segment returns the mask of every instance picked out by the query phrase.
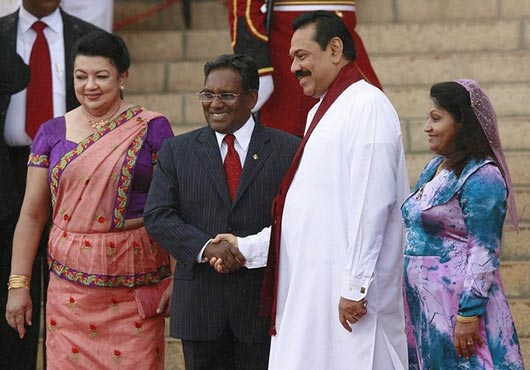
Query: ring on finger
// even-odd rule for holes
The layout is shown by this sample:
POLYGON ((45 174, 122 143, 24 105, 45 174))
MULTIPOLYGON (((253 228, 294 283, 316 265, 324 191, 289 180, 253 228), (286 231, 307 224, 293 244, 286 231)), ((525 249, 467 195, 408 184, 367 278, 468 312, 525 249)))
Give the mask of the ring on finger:
POLYGON ((466 344, 469 346, 473 345, 473 341, 474 340, 470 339, 466 341, 466 344))

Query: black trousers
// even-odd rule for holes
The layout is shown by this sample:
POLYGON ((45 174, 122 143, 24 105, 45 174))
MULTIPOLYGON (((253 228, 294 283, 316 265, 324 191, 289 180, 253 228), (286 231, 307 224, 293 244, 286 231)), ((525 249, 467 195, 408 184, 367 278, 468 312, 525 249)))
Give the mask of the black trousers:
MULTIPOLYGON (((46 248, 48 236, 48 227, 43 234, 32 272, 31 294, 33 306, 32 321, 32 327, 26 327, 27 332, 24 338, 20 339, 17 332, 8 325, 5 317, 8 292, 7 287, 11 266, 13 235, 19 214, 18 210, 5 219, 0 221, 0 369, 13 370, 36 370, 39 341, 39 334, 41 307, 41 302, 46 302, 46 293, 49 277, 47 265, 46 248)), ((29 148, 9 148, 10 162, 13 166, 21 195, 25 190, 27 164, 29 148)))
POLYGON ((214 340, 210 341, 192 341, 182 340, 183 351, 185 360, 185 370, 267 370, 270 347, 270 341, 259 343, 255 342, 251 343, 241 342, 234 336, 228 324, 221 336, 214 340))

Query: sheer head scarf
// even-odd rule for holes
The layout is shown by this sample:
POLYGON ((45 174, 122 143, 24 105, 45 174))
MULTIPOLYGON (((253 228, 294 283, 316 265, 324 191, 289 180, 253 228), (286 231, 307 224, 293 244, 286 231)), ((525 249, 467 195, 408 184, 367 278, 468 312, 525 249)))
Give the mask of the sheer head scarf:
POLYGON ((515 229, 519 231, 518 219, 512 182, 508 167, 501 145, 496 113, 488 97, 476 81, 469 79, 460 79, 456 81, 468 91, 470 98, 472 108, 484 132, 505 180, 508 192, 508 197, 507 201, 508 209, 508 213, 515 229))

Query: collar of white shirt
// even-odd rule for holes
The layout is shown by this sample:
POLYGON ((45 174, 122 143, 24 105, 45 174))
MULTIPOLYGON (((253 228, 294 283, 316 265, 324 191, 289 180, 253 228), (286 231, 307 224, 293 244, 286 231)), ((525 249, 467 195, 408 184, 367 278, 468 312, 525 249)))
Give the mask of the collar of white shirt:
POLYGON ((59 29, 63 27, 61 14, 59 8, 50 14, 44 17, 39 19, 30 13, 21 5, 19 12, 19 18, 20 28, 24 33, 28 31, 36 21, 40 20, 44 22, 48 27, 48 28, 57 33, 59 33, 59 29))
MULTIPOLYGON (((235 137, 235 148, 239 155, 243 166, 244 164, 245 158, 251 138, 255 126, 255 122, 252 116, 250 116, 243 126, 233 133, 235 137)), ((223 148, 224 143, 223 140, 226 134, 215 132, 218 143, 223 159, 226 153, 227 148, 223 148)))

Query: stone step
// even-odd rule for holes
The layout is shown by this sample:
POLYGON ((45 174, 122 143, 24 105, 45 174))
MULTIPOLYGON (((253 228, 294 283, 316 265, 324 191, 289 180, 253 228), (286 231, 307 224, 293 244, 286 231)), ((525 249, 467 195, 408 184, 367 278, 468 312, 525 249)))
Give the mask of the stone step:
MULTIPOLYGON (((411 55, 393 56, 377 56, 372 58, 373 65, 383 84, 385 90, 405 87, 423 85, 427 86, 426 95, 431 84, 438 82, 452 80, 464 77, 475 79, 483 85, 491 83, 519 83, 523 81, 530 81, 530 50, 526 51, 469 53, 439 54, 415 56, 411 55)), ((203 83, 203 67, 208 57, 180 60, 176 49, 167 54, 168 61, 134 61, 130 70, 131 76, 128 86, 128 90, 141 92, 180 91, 190 91, 203 83), (169 53, 179 61, 171 61, 169 53)), ((219 45, 218 54, 230 52, 230 47, 227 42, 224 46, 219 45)), ((139 54, 136 49, 130 53, 139 54)), ((148 54, 144 50, 141 54, 148 54)), ((150 44, 156 49, 156 45, 150 44)))
MULTIPOLYGON (((202 0, 189 0, 190 5, 191 23, 191 29, 226 29, 228 26, 228 20, 227 7, 222 1, 202 0)), ((157 13, 144 18, 132 24, 122 28, 121 30, 181 30, 185 28, 182 5, 182 1, 179 1, 157 13)), ((114 15, 115 23, 120 23, 124 20, 144 13, 155 7, 167 2, 167 0, 114 0, 114 15)))
MULTIPOLYGON (((432 0, 420 2, 416 0, 385 0, 371 1, 363 0, 356 3, 359 24, 378 23, 394 23, 419 22, 430 23, 434 20, 443 21, 493 20, 526 17, 530 16, 530 3, 526 0, 469 0, 465 1, 455 0, 432 0)), ((189 2, 191 7, 191 29, 223 29, 227 27, 227 7, 222 1, 206 0, 194 0, 189 2)), ((167 29, 184 29, 184 22, 181 1, 163 10, 124 28, 128 30, 167 29)), ((165 2, 165 0, 115 0, 115 21, 119 23, 124 19, 144 12, 165 2)))
POLYGON ((453 80, 464 77, 474 79, 482 83, 497 82, 509 82, 530 81, 530 50, 517 50, 519 51, 488 52, 455 52, 439 54, 376 55, 371 58, 372 64, 378 75, 384 87, 422 84, 429 85, 441 81, 453 80))
POLYGON ((514 299, 509 300, 510 305, 511 309, 519 336, 525 338, 530 338, 530 299, 514 299))
POLYGON ((522 223, 520 226, 520 230, 517 234, 517 232, 505 230, 502 237, 502 248, 501 252, 503 261, 526 261, 530 260, 530 249, 528 244, 530 240, 530 223, 522 223))
POLYGON ((526 364, 530 364, 530 338, 520 338, 520 345, 524 363, 526 364))
POLYGON ((381 54, 394 54, 398 55, 407 54, 484 51, 499 51, 516 50, 529 47, 525 35, 528 35, 527 25, 530 19, 473 20, 465 22, 453 21, 440 21, 425 23, 410 23, 359 24, 357 31, 361 36, 369 54, 373 56, 381 54))
MULTIPOLYGON (((530 116, 530 105, 528 99, 530 95, 530 83, 526 81, 506 83, 501 82, 487 83, 481 83, 481 85, 489 96, 498 116, 530 116)), ((419 85, 415 86, 388 86, 385 90, 402 120, 413 118, 419 118, 423 119, 426 115, 426 110, 429 103, 429 95, 430 85, 419 85)))
MULTIPOLYGON (((165 370, 185 370, 182 348, 181 341, 177 339, 169 337, 166 338, 165 370)), ((170 322, 167 318, 166 323, 170 322)))
MULTIPOLYGON (((500 271, 506 296, 511 299, 516 298, 530 298, 530 260, 525 261, 501 260, 500 271)), ((526 334, 530 335, 530 331, 526 334)), ((530 313, 529 309, 528 313, 530 313)))
MULTIPOLYGON (((358 31, 361 35, 369 54, 373 57, 381 55, 413 55, 418 56, 422 54, 466 52, 497 51, 507 51, 528 49, 530 42, 530 19, 476 20, 467 22, 399 23, 365 24, 358 27, 358 31)), ((230 44, 228 27, 220 29, 204 29, 185 31, 170 30, 156 31, 130 31, 124 30, 118 31, 126 40, 135 61, 140 61, 187 59, 209 59, 218 55, 220 51, 230 51, 230 44)))
POLYGON ((356 4, 358 16, 361 23, 368 22, 373 22, 377 23, 386 22, 421 22, 431 22, 434 20, 461 20, 461 21, 481 19, 514 18, 530 15, 530 3, 526 0, 468 0, 464 1, 456 0, 431 0, 427 1, 407 0, 401 0, 397 1, 389 0, 380 0, 376 1, 358 1, 356 4))
MULTIPOLYGON (((186 124, 190 125, 201 124, 203 120, 201 107, 198 103, 195 93, 201 89, 203 84, 202 65, 190 64, 179 64, 188 68, 159 68, 156 72, 131 70, 130 85, 125 89, 133 91, 128 97, 154 109, 158 109, 171 117, 174 125, 186 124), (177 82, 177 75, 182 77, 186 82, 177 82), (143 93, 133 93, 139 90, 143 93), (179 89, 177 90, 167 91, 171 89, 179 89)), ((527 100, 530 95, 530 82, 518 82, 516 83, 487 83, 481 85, 488 94, 499 117, 505 120, 513 121, 513 125, 518 126, 519 130, 523 130, 524 120, 530 116, 530 105, 527 100)), ((422 121, 426 115, 426 110, 429 105, 429 92, 430 86, 426 85, 419 86, 389 87, 384 90, 395 107, 402 122, 411 122, 411 126, 415 129, 414 134, 420 136, 419 142, 415 135, 411 142, 415 151, 424 145, 421 141, 421 127, 422 121)), ((522 137, 512 145, 516 147, 521 143, 526 143, 526 138, 522 137)))
POLYGON ((203 63, 207 60, 212 59, 222 53, 232 52, 228 29, 220 30, 209 30, 176 31, 172 30, 158 31, 129 31, 119 32, 126 42, 130 51, 131 57, 134 63, 149 61, 159 61, 196 60, 203 63))

